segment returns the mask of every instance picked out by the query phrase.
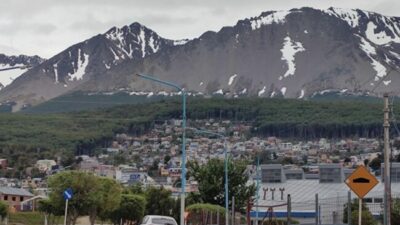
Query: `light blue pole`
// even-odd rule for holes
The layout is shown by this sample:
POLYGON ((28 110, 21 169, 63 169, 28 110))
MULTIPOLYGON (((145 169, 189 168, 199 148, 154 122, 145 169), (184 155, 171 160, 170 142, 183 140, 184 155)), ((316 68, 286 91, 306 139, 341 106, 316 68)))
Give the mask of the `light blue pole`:
POLYGON ((225 208, 226 212, 225 217, 226 223, 224 224, 229 225, 229 194, 228 183, 229 185, 228 176, 228 164, 227 149, 226 136, 224 139, 224 163, 225 183, 225 208))
POLYGON ((196 128, 190 128, 193 130, 197 133, 202 133, 206 134, 215 135, 219 137, 224 139, 224 166, 225 184, 224 183, 225 191, 225 225, 229 225, 229 192, 228 169, 228 164, 227 145, 227 137, 219 133, 211 132, 213 131, 194 129, 196 128))
POLYGON ((180 221, 180 225, 185 225, 184 215, 185 209, 185 198, 186 176, 186 93, 184 89, 178 85, 168 81, 164 81, 153 77, 151 76, 140 74, 135 74, 138 76, 142 78, 162 84, 168 86, 172 87, 176 89, 182 93, 182 143, 181 176, 181 200, 180 221))

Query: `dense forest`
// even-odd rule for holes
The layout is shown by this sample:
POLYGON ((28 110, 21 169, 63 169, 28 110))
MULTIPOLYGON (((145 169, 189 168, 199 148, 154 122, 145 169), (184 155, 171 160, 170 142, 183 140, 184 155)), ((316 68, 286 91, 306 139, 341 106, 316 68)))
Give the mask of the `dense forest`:
MULTIPOLYGON (((32 164, 35 160, 45 158, 54 158, 59 156, 63 159, 78 154, 89 154, 97 148, 107 147, 113 139, 114 134, 123 132, 133 134, 140 134, 146 132, 156 121, 174 118, 181 118, 181 103, 179 98, 163 99, 158 102, 116 106, 111 108, 77 112, 45 114, 11 113, 0 114, 0 157, 9 158, 11 166, 32 164)), ((363 101, 306 101, 302 100, 250 98, 234 99, 213 98, 209 99, 199 98, 189 98, 187 104, 187 116, 188 120, 213 118, 218 119, 228 119, 234 122, 245 122, 252 125, 251 135, 262 136, 277 136, 282 138, 313 139, 323 137, 330 138, 353 137, 382 137, 383 103, 363 101)), ((396 117, 400 118, 398 107, 394 105, 394 110, 396 117)))

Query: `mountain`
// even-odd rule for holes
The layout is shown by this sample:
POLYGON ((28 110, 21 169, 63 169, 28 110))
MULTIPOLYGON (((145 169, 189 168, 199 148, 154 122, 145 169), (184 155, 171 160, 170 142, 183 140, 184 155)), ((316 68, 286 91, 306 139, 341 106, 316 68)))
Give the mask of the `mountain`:
POLYGON ((356 94, 379 95, 386 91, 399 95, 400 76, 399 72, 400 62, 400 17, 386 17, 375 13, 358 10, 346 10, 334 8, 323 10, 308 8, 301 8, 288 11, 273 11, 263 13, 259 16, 239 21, 235 26, 222 28, 219 32, 208 32, 182 46, 146 58, 140 65, 126 64, 114 72, 116 77, 127 77, 126 83, 131 82, 130 88, 134 90, 151 91, 155 86, 147 81, 139 80, 131 75, 137 72, 152 74, 162 79, 177 81, 188 89, 210 94, 222 94, 230 96, 237 96, 242 94, 271 97, 303 98, 334 91, 343 94, 356 94))
POLYGON ((162 79, 172 81, 182 85, 189 93, 209 95, 224 95, 228 97, 237 97, 243 95, 266 97, 306 98, 317 95, 334 92, 343 95, 380 95, 385 91, 399 96, 400 74, 400 17, 391 17, 360 10, 331 8, 324 10, 309 8, 302 8, 285 11, 267 11, 258 16, 238 21, 236 25, 224 27, 218 32, 209 31, 194 40, 174 41, 161 38, 153 31, 137 23, 121 28, 115 28, 71 47, 24 74, 0 92, 0 101, 10 100, 33 104, 44 101, 69 92, 79 91, 88 92, 110 92, 124 90, 133 95, 165 95, 176 94, 168 88, 138 78, 133 74, 140 73, 150 74, 162 79))
POLYGON ((133 24, 119 28, 114 27, 103 34, 100 34, 70 47, 28 71, 16 79, 13 83, 2 90, 0 94, 1 101, 9 100, 17 103, 16 109, 26 104, 36 104, 79 88, 79 86, 85 83, 95 83, 96 88, 103 90, 103 86, 113 82, 110 79, 98 80, 98 76, 118 66, 123 62, 127 61, 132 62, 140 61, 145 57, 151 55, 168 47, 185 43, 185 40, 175 41, 162 38, 153 31, 138 23, 133 24))
POLYGON ((0 90, 11 83, 12 81, 28 70, 28 66, 32 66, 33 67, 38 65, 42 63, 44 60, 38 56, 28 56, 24 55, 14 56, 8 56, 4 54, 0 54, 0 90), (21 69, 6 70, 9 68, 12 68, 15 67, 21 67, 21 69))

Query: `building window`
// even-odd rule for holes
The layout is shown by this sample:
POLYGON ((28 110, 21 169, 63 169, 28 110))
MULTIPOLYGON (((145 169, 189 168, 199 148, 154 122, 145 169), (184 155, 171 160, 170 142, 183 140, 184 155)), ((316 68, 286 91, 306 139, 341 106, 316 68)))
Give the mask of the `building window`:
POLYGON ((367 203, 372 203, 372 201, 373 203, 372 198, 366 198, 363 200, 367 203))
POLYGON ((14 195, 12 198, 12 201, 16 201, 16 197, 14 195))
POLYGON ((7 201, 8 199, 8 195, 4 195, 4 200, 7 201))
POLYGON ((22 195, 20 198, 21 203, 24 199, 24 197, 22 195))

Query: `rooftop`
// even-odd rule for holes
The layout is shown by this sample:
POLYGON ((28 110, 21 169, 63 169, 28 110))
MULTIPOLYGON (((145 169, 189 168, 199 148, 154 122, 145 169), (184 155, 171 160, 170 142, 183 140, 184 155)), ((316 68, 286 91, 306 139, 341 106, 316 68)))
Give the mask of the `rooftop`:
POLYGON ((19 188, 5 187, 0 187, 0 193, 5 195, 9 195, 26 196, 30 196, 28 197, 34 196, 33 194, 28 191, 24 189, 19 188))

